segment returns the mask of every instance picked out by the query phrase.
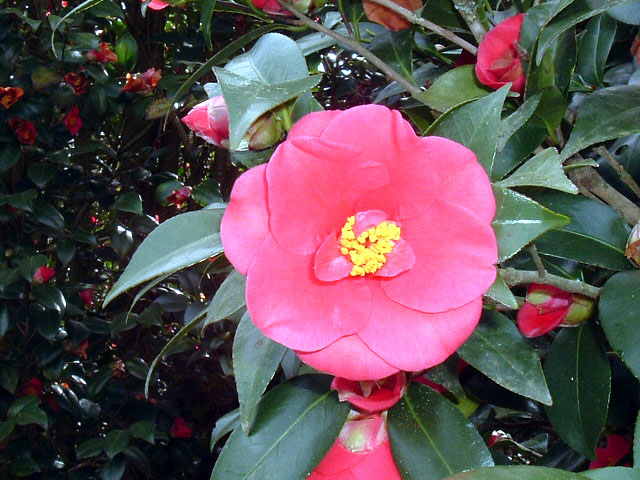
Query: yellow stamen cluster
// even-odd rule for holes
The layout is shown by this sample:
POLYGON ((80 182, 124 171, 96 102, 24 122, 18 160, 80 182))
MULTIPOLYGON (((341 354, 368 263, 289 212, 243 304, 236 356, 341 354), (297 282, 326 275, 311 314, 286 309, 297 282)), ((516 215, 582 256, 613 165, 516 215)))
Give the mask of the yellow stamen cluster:
POLYGON ((376 226, 362 232, 357 238, 353 229, 355 222, 355 217, 351 216, 347 220, 341 230, 340 245, 341 243, 341 253, 349 258, 354 265, 350 274, 352 276, 363 276, 366 274, 374 273, 384 266, 387 260, 386 255, 391 252, 395 244, 394 242, 400 239, 401 229, 394 222, 388 221, 384 221, 376 226))

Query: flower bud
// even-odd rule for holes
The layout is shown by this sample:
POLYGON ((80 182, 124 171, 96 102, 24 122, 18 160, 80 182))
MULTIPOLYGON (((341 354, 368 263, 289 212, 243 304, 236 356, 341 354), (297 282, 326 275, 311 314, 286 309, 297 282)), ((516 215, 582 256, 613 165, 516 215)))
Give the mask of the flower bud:
POLYGON ((354 381, 339 377, 335 377, 330 388, 337 390, 340 401, 348 401, 355 407, 370 413, 379 412, 391 408, 405 393, 407 386, 406 378, 403 371, 380 380, 354 381))
POLYGON ((633 229, 628 239, 625 251, 626 256, 635 266, 640 268, 640 223, 638 223, 633 229))
POLYGON ((267 112, 256 120, 249 129, 245 135, 248 140, 248 146, 249 150, 263 150, 272 146, 280 140, 283 130, 279 117, 271 112, 267 112))
POLYGON ((56 272, 51 268, 47 266, 43 266, 38 268, 37 268, 33 276, 33 282, 36 284, 42 284, 48 282, 54 276, 56 272))

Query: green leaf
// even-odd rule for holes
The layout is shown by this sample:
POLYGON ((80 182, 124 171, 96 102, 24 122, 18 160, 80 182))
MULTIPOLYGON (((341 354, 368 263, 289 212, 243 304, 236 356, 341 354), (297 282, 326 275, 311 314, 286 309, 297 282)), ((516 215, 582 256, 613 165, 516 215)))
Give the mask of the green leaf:
POLYGON ((55 175, 57 170, 55 166, 49 163, 45 162, 41 162, 39 163, 35 163, 29 167, 27 174, 28 176, 38 187, 43 188, 55 175))
POLYGON ((611 374, 606 351, 599 340, 595 323, 587 322, 576 328, 567 328, 560 331, 554 340, 546 360, 544 370, 554 403, 545 409, 551 423, 563 441, 574 449, 591 459, 595 459, 595 449, 606 419, 611 386, 611 374))
POLYGON ((603 87, 603 79, 606 61, 609 55, 614 39, 616 31, 616 22, 606 12, 591 19, 586 26, 582 37, 579 44, 578 57, 576 69, 582 76, 589 83, 603 87))
POLYGON ((148 421, 138 421, 128 427, 128 431, 133 437, 142 439, 146 441, 151 444, 155 444, 155 434, 156 426, 154 422, 148 421))
POLYGON ((46 430, 48 426, 48 421, 47 414, 43 410, 39 408, 37 402, 28 404, 13 416, 10 418, 18 425, 24 425, 37 424, 46 430))
POLYGON ((233 344, 233 365, 238 394, 241 422, 244 431, 249 432, 252 420, 259 401, 266 388, 273 377, 286 351, 286 347, 271 340, 262 334, 252 321, 247 311, 242 318, 236 331, 233 344))
POLYGON ((41 469, 37 462, 29 455, 28 455, 17 458, 14 458, 11 463, 10 474, 11 472, 12 477, 27 477, 37 473, 41 472, 41 469))
POLYGON ((532 186, 544 187, 562 191, 573 194, 577 194, 579 189, 568 179, 562 167, 562 160, 560 156, 554 148, 547 148, 530 159, 506 179, 496 183, 503 187, 532 186))
POLYGON ((96 6, 104 0, 87 0, 78 5, 68 12, 62 17, 57 17, 54 21, 51 17, 49 18, 52 29, 51 27, 50 45, 55 57, 58 58, 58 53, 54 45, 55 34, 62 23, 76 15, 76 14, 96 6))
POLYGON ((571 222, 540 237, 536 242, 536 246, 539 252, 546 255, 572 260, 613 270, 621 270, 631 268, 630 264, 624 255, 625 246, 630 230, 623 218, 609 207, 595 200, 582 196, 577 196, 556 192, 546 192, 536 198, 540 203, 551 209, 571 218, 571 222))
POLYGON ((114 50, 117 56, 117 64, 123 67, 127 71, 132 71, 136 64, 138 56, 138 46, 136 40, 128 33, 121 36, 114 50))
POLYGON ((491 468, 484 468, 461 473, 447 478, 444 480, 583 480, 583 477, 579 474, 558 469, 544 467, 530 466, 499 466, 491 468))
POLYGON ((595 480, 640 480, 640 470, 635 468, 617 467, 607 467, 580 472, 580 475, 595 480))
POLYGON ((228 413, 217 419, 215 426, 212 430, 210 442, 210 451, 213 451, 215 445, 222 437, 235 429, 240 423, 240 409, 236 409, 228 413))
POLYGON ((9 420, 5 422, 0 422, 0 441, 2 441, 10 435, 13 431, 15 427, 15 423, 13 420, 9 420))
POLYGON ((633 450, 633 461, 634 465, 638 465, 640 461, 640 412, 637 417, 634 433, 633 450))
POLYGON ((368 48, 383 61, 388 65, 401 74, 412 83, 414 83, 413 74, 413 59, 412 55, 413 47, 413 32, 410 28, 399 31, 392 31, 388 29, 383 29, 383 31, 375 36, 368 48))
POLYGON ((570 4, 574 0, 557 0, 559 1, 548 2, 538 5, 533 6, 527 10, 521 29, 520 39, 519 42, 522 48, 527 51, 531 56, 534 44, 539 35, 542 30, 553 18, 556 15, 570 4))
POLYGON ((310 92, 305 92, 298 97, 295 102, 293 106, 291 111, 291 115, 292 123, 296 122, 309 113, 319 111, 323 111, 324 109, 320 103, 313 97, 310 92))
POLYGON ((449 111, 440 117, 429 134, 441 136, 459 142, 473 151, 476 155, 480 164, 484 167, 488 174, 491 175, 496 150, 502 107, 510 87, 506 85, 497 91, 472 102, 449 111))
POLYGON ((141 196, 135 192, 127 192, 118 196, 114 203, 113 202, 112 208, 118 210, 133 213, 138 215, 142 215, 143 213, 141 196))
POLYGON ((102 468, 99 475, 102 480, 120 480, 124 473, 126 466, 125 456, 118 456, 107 461, 102 468))
POLYGON ((65 223, 64 218, 58 210, 53 205, 42 199, 38 199, 33 202, 33 215, 36 220, 42 224, 53 229, 61 232, 64 228, 65 223))
POLYGON ((76 447, 76 458, 81 459, 96 456, 100 454, 103 450, 104 437, 97 438, 93 438, 85 441, 76 447))
POLYGON ((575 125, 567 143, 561 153, 563 159, 568 158, 583 149, 596 143, 638 133, 640 132, 640 85, 625 85, 601 89, 587 96, 579 109, 575 125))
POLYGON ((494 186, 494 193, 496 200, 497 210, 492 224, 498 241, 499 262, 514 255, 521 249, 533 240, 548 230, 568 224, 571 220, 566 216, 555 213, 521 194, 512 191, 498 186, 494 186))
POLYGON ((123 292, 142 283, 189 266, 221 253, 222 249, 219 232, 219 226, 223 210, 205 209, 175 216, 162 223, 152 231, 137 249, 127 267, 105 299, 104 306, 108 305, 112 300, 123 292))
POLYGON ((526 123, 536 110, 542 97, 542 93, 537 93, 530 97, 514 112, 505 119, 501 121, 499 131, 497 142, 497 150, 500 151, 504 148, 508 140, 526 123))
POLYGON ((546 405, 551 405, 552 401, 544 376, 538 355, 524 338, 515 324, 501 313, 491 312, 484 316, 478 326, 469 338, 458 350, 458 354, 467 362, 500 385, 518 394, 540 402, 546 405))
POLYGON ((19 161, 21 153, 20 145, 16 143, 5 143, 0 149, 0 175, 3 174, 19 161))
POLYGON ((74 257, 76 252, 76 248, 75 243, 67 239, 62 239, 57 242, 56 247, 56 254, 62 263, 65 267, 74 257))
POLYGON ((617 6, 613 7, 607 10, 607 14, 619 21, 625 23, 633 25, 640 25, 640 1, 636 0, 617 6))
POLYGON ((226 318, 239 310, 246 304, 245 294, 246 286, 246 277, 241 274, 235 269, 225 279, 216 292, 210 304, 207 309, 207 315, 203 326, 203 330, 209 325, 218 321, 226 318))
POLYGON ((316 86, 322 78, 319 74, 295 80, 267 84, 240 76, 225 69, 214 67, 214 70, 222 89, 229 113, 230 145, 231 149, 239 149, 244 135, 251 125, 264 113, 316 86))
POLYGON ((103 440, 103 448, 109 459, 111 459, 129 445, 130 438, 130 434, 125 430, 117 429, 111 431, 107 433, 103 440))
POLYGON ((491 456, 484 442, 475 428, 468 420, 451 402, 429 387, 414 383, 402 399, 388 412, 388 429, 392 452, 399 471, 404 480, 438 480, 453 474, 474 468, 494 465, 491 456))
POLYGON ((28 395, 17 399, 13 401, 7 413, 8 419, 14 419, 23 409, 35 407, 38 408, 39 400, 35 395, 28 395))
POLYGON ((604 331, 609 342, 614 350, 620 353, 623 361, 636 378, 640 378, 640 318, 638 314, 640 307, 640 271, 620 272, 611 277, 602 288, 599 305, 599 317, 604 331))
POLYGON ((299 480, 307 477, 328 451, 335 441, 346 419, 350 404, 338 402, 336 393, 329 391, 330 378, 322 375, 303 375, 292 379, 271 390, 260 402, 256 415, 251 435, 247 435, 238 427, 228 439, 211 474, 211 480, 299 480))
POLYGON ((48 284, 43 284, 41 285, 37 285, 32 288, 31 292, 35 299, 35 300, 48 309, 54 310, 62 314, 65 312, 66 306, 66 302, 65 298, 60 290, 48 284))
POLYGON ((199 30, 203 33, 206 45, 208 50, 212 50, 211 27, 213 13, 215 9, 216 0, 203 0, 201 7, 200 24, 199 30))
POLYGON ((441 112, 445 112, 457 106, 487 95, 492 92, 488 88, 482 85, 477 79, 474 72, 475 65, 466 65, 449 71, 439 77, 427 90, 420 98, 421 101, 433 109, 441 112))
POLYGON ((487 296, 495 301, 512 309, 516 309, 520 308, 516 299, 500 274, 499 272, 493 284, 485 294, 487 296))

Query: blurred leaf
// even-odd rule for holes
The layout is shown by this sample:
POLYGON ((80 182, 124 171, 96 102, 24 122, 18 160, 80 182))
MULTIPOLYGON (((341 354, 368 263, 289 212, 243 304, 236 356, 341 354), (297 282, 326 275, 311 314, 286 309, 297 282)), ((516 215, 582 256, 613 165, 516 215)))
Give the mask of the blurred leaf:
POLYGON ((46 226, 58 231, 63 231, 65 223, 64 218, 54 206, 42 199, 38 199, 33 202, 33 216, 37 221, 46 226))
POLYGON ((608 340, 614 350, 620 353, 623 361, 636 378, 640 378, 640 318, 638 314, 640 307, 640 271, 620 272, 611 277, 602 288, 599 305, 599 315, 602 326, 608 340))
POLYGON ((213 451, 216 443, 224 436, 235 429, 240 423, 240 409, 236 409, 228 413, 217 419, 215 426, 212 430, 210 442, 210 450, 213 451))
POLYGON ((142 204, 142 200, 139 194, 135 192, 127 192, 119 195, 112 206, 112 208, 117 210, 124 211, 132 213, 139 215, 143 214, 142 204))
POLYGON ((207 310, 207 315, 203 326, 203 330, 209 325, 225 318, 236 312, 246 304, 245 294, 246 284, 246 277, 238 272, 237 270, 233 270, 225 279, 216 292, 207 310))
POLYGON ((76 447, 76 458, 81 459, 96 456, 100 454, 103 450, 104 437, 100 437, 98 438, 93 438, 85 441, 76 447))
POLYGON ((607 10, 607 14, 619 21, 622 22, 633 25, 640 25, 640 1, 637 0, 617 6, 611 8, 607 10))
POLYGON ((43 162, 35 163, 30 166, 27 173, 29 178, 40 188, 44 188, 49 181, 55 176, 57 170, 55 166, 49 163, 43 162))
POLYGON ((19 381, 20 371, 16 368, 12 366, 4 364, 0 370, 0 387, 13 394, 16 390, 19 381))
POLYGON ((117 456, 117 457, 109 459, 102 468, 100 472, 100 478, 103 480, 120 480, 124 473, 126 465, 125 458, 122 456, 117 456))
POLYGON ((51 25, 51 30, 50 45, 55 57, 58 58, 58 53, 54 45, 55 34, 62 23, 68 19, 73 18, 76 14, 94 7, 102 2, 104 0, 86 0, 75 7, 68 12, 62 17, 56 17, 53 15, 49 15, 49 21, 51 25))
POLYGON ((27 477, 37 473, 41 472, 41 469, 37 462, 30 456, 24 456, 14 459, 11 463, 10 473, 15 477, 27 477))
POLYGON ((223 250, 220 242, 219 227, 220 221, 223 211, 206 209, 201 211, 188 212, 171 218, 162 223, 147 236, 132 257, 127 267, 105 299, 104 307, 120 294, 129 289, 144 282, 194 264, 218 254, 223 250))
POLYGON ((113 377, 114 371, 111 366, 107 366, 102 368, 96 372, 87 379, 87 392, 89 397, 93 397, 101 392, 106 385, 113 377))
POLYGON ((638 465, 638 462, 640 462, 640 413, 639 413, 636 420, 634 432, 633 451, 633 455, 634 465, 638 465))
POLYGON ((119 429, 111 431, 107 433, 103 440, 103 448, 109 459, 112 459, 115 455, 119 453, 129 445, 130 435, 127 431, 119 429))
POLYGON ((475 65, 465 65, 449 71, 440 76, 427 90, 421 97, 421 101, 431 108, 441 112, 445 112, 457 106, 487 95, 492 92, 488 88, 479 83, 474 71, 475 65))
POLYGON ((32 288, 31 292, 35 299, 35 300, 48 309, 54 310, 62 314, 65 312, 66 306, 66 301, 64 296, 60 290, 48 284, 43 284, 41 285, 37 285, 32 288))
POLYGON ((392 452, 398 469, 404 480, 438 480, 452 474, 475 468, 494 465, 491 456, 484 442, 475 428, 451 402, 429 387, 414 383, 402 399, 388 412, 388 429, 392 452))
POLYGON ((46 430, 48 427, 48 421, 47 414, 43 410, 39 408, 37 402, 28 404, 19 410, 16 414, 11 416, 10 419, 18 425, 24 425, 37 424, 46 430))
POLYGON ((235 429, 224 446, 211 475, 211 480, 263 480, 272 478, 282 480, 299 480, 307 477, 328 451, 335 441, 346 419, 350 404, 338 402, 337 395, 329 390, 330 377, 320 375, 303 375, 292 379, 276 387, 263 397, 257 411, 251 435, 247 436, 240 428, 235 429))
POLYGON ((0 341, 8 329, 10 324, 10 320, 8 306, 6 302, 2 301, 0 304, 0 341))
POLYGON ((15 164, 20 160, 21 150, 19 143, 6 143, 0 147, 0 175, 7 171, 15 164))
POLYGON ((148 421, 138 421, 128 427, 128 431, 133 437, 142 439, 146 441, 151 444, 155 444, 155 436, 156 426, 154 422, 148 421))
POLYGON ((131 72, 134 68, 136 64, 138 56, 138 46, 136 40, 128 33, 121 36, 114 50, 117 56, 117 64, 123 67, 127 72, 131 72))
POLYGON ((152 476, 152 471, 151 464, 147 456, 139 449, 137 447, 129 446, 123 452, 123 453, 130 464, 132 465, 146 477, 148 478, 152 476))
POLYGON ((443 480, 583 480, 583 477, 579 474, 562 470, 543 467, 517 465, 519 466, 498 466, 491 468, 485 468, 473 470, 448 477, 443 480))
POLYGON ((199 29, 203 34, 207 48, 208 50, 212 50, 211 29, 212 18, 214 10, 215 10, 216 0, 203 0, 201 7, 200 24, 199 29))
POLYGON ((10 435, 13 431, 15 427, 15 423, 13 420, 9 420, 5 422, 0 422, 0 441, 2 441, 10 435))
POLYGON ((220 195, 219 188, 217 182, 211 179, 209 179, 204 181, 191 192, 192 198, 203 206, 209 205, 213 203, 218 203, 223 201, 220 195))
POLYGON ((495 301, 512 309, 518 309, 519 305, 513 294, 500 274, 499 272, 493 284, 485 294, 487 296, 495 301))
POLYGON ((594 322, 586 322, 579 327, 562 329, 555 338, 546 360, 544 371, 554 404, 545 408, 550 421, 560 437, 571 447, 591 459, 595 459, 595 451, 607 414, 611 385, 611 374, 606 352, 597 335, 597 328, 594 322))
POLYGON ((552 401, 544 376, 538 355, 527 342, 515 324, 505 316, 496 312, 491 312, 482 318, 478 326, 469 338, 458 350, 458 354, 467 362, 500 385, 518 394, 540 402, 546 405, 551 405, 552 401))
POLYGON ((56 247, 56 254, 64 266, 68 265, 75 255, 76 251, 76 245, 71 241, 66 239, 62 239, 57 242, 56 247))
POLYGON ((233 345, 233 365, 238 394, 241 422, 243 430, 248 433, 259 401, 266 388, 273 377, 284 355, 286 348, 263 335, 253 322, 248 312, 243 315, 235 334, 233 345))
POLYGON ((586 26, 582 37, 579 44, 578 57, 578 61, 576 71, 589 83, 603 87, 603 80, 605 65, 610 51, 613 44, 616 30, 616 24, 615 20, 605 13, 603 13, 591 19, 586 26))
POLYGON ((494 186, 494 193, 496 200, 497 210, 492 224, 498 241, 499 262, 514 255, 521 249, 546 231, 568 224, 571 219, 548 209, 528 198, 520 194, 498 186, 494 186))
POLYGON ((506 179, 496 183, 503 187, 532 186, 544 187, 562 191, 573 194, 577 194, 579 189, 568 179, 562 167, 562 161, 557 151, 553 148, 547 148, 530 159, 506 179))
POLYGON ((605 468, 602 468, 584 471, 580 473, 583 476, 595 480, 640 480, 640 470, 634 468, 618 467, 609 467, 605 468))

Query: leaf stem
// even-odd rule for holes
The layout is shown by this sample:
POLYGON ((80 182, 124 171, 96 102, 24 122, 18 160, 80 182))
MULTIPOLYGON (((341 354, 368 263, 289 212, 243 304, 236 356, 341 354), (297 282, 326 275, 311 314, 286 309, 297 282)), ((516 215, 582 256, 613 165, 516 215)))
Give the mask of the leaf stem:
POLYGON ((528 271, 518 270, 510 267, 508 268, 497 269, 505 281, 509 286, 532 283, 540 283, 557 287, 568 292, 580 294, 592 298, 597 298, 600 293, 600 288, 588 284, 577 280, 573 280, 561 277, 548 273, 541 277, 538 271, 528 271))
POLYGON ((640 187, 631 176, 624 168, 611 154, 604 146, 594 148, 594 151, 603 157, 612 166, 619 176, 622 181, 632 190, 636 197, 640 198, 640 187))

